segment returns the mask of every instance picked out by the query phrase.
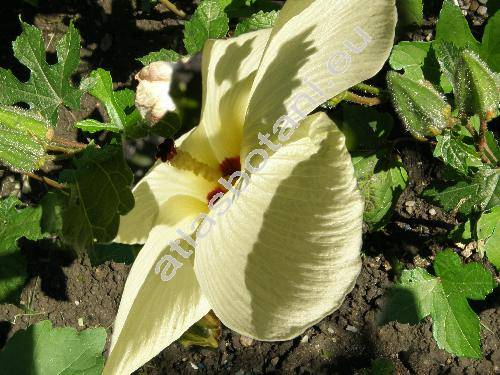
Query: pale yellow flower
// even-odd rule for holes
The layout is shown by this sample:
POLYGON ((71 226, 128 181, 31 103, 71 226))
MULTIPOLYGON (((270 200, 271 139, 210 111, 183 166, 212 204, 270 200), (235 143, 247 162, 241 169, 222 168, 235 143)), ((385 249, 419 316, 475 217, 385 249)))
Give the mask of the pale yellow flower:
POLYGON ((158 162, 134 190, 137 205, 121 222, 117 241, 127 243, 145 243, 136 260, 127 281, 114 328, 111 352, 105 368, 105 374, 129 374, 152 358, 212 309, 225 325, 241 334, 261 340, 285 340, 295 337, 337 309, 353 287, 361 266, 360 256, 363 202, 358 191, 344 137, 333 122, 323 112, 308 116, 319 104, 377 73, 383 65, 392 47, 396 17, 394 0, 287 0, 273 28, 250 33, 232 39, 207 42, 203 52, 203 103, 201 124, 177 142, 177 154, 168 162, 158 162), (222 197, 219 177, 224 177, 228 192, 222 197), (234 174, 241 163, 245 173, 234 174))

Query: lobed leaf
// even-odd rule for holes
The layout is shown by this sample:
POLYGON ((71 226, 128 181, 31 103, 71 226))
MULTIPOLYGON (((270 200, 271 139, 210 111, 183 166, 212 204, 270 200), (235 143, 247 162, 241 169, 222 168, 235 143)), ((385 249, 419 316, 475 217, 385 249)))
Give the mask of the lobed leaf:
POLYGON ((473 145, 466 143, 463 137, 459 137, 447 129, 442 135, 436 136, 437 143, 433 155, 441 159, 446 164, 453 168, 463 175, 468 175, 470 167, 481 167, 483 164, 480 156, 473 145))
POLYGON ((4 303, 9 302, 16 303, 19 297, 20 291, 27 277, 25 259, 21 254, 17 244, 17 240, 23 237, 31 240, 35 240, 43 238, 40 228, 40 222, 42 211, 38 208, 30 208, 18 209, 22 204, 17 198, 10 197, 0 200, 0 303, 4 303))
POLYGON ((250 17, 244 20, 237 25, 233 36, 238 36, 245 33, 262 29, 267 28, 271 28, 274 24, 278 16, 279 12, 275 11, 267 12, 260 11, 254 14, 250 17))
POLYGON ((60 328, 53 328, 49 319, 28 327, 26 330, 18 331, 8 342, 4 350, 0 352, 0 360, 4 374, 30 375, 42 374, 59 375, 101 375, 104 363, 104 358, 102 354, 106 340, 106 332, 104 328, 87 329, 80 332, 68 327, 60 328))
POLYGON ((0 104, 11 105, 18 103, 25 103, 29 105, 30 109, 38 111, 44 119, 48 120, 52 125, 56 124, 58 117, 58 109, 64 105, 74 109, 79 108, 82 91, 72 86, 71 77, 79 64, 80 42, 80 35, 72 23, 64 37, 57 43, 56 47, 58 62, 54 64, 47 63, 45 56, 45 45, 40 29, 21 21, 23 32, 13 43, 14 56, 31 71, 30 79, 25 83, 19 81, 10 70, 0 68, 0 104))
POLYGON ((126 89, 118 91, 113 91, 113 84, 111 74, 107 71, 99 68, 91 73, 89 78, 82 82, 82 86, 87 87, 89 91, 93 96, 102 101, 107 111, 110 121, 106 123, 91 119, 82 120, 75 124, 76 127, 88 132, 93 133, 104 130, 116 133, 131 131, 135 124, 139 122, 141 118, 139 112, 135 109, 134 102, 135 95, 133 91, 126 89))
POLYGON ((218 0, 203 0, 198 7, 190 20, 185 24, 184 37, 184 44, 187 51, 191 55, 201 51, 205 43, 209 39, 215 39, 223 37, 226 35, 229 29, 229 19, 224 11, 224 8, 218 0))
POLYGON ((476 262, 462 265, 459 256, 450 250, 446 250, 437 254, 434 264, 436 278, 420 267, 410 271, 404 269, 400 281, 390 291, 381 317, 384 322, 395 320, 406 323, 416 323, 428 315, 433 318, 433 335, 439 347, 455 355, 473 358, 481 358, 480 335, 480 323, 477 316, 468 304, 467 299, 482 300, 495 288, 496 284, 491 274, 480 264, 476 262))
POLYGON ((500 206, 497 206, 482 214, 477 223, 476 229, 477 233, 479 251, 486 254, 489 260, 496 268, 500 270, 500 206))
POLYGON ((109 145, 101 149, 90 146, 86 149, 82 157, 73 161, 77 169, 64 170, 61 174, 61 180, 69 185, 71 192, 70 196, 61 196, 63 205, 62 216, 63 223, 62 230, 62 238, 64 242, 70 245, 78 252, 93 247, 95 241, 102 242, 110 242, 116 235, 118 228, 120 215, 124 215, 134 207, 134 199, 130 188, 133 180, 133 174, 125 162, 121 146, 115 145, 109 145))
POLYGON ((455 210, 467 216, 472 213, 481 212, 500 204, 500 189, 499 180, 500 172, 489 169, 484 169, 475 174, 473 178, 461 180, 453 185, 442 188, 432 187, 424 191, 423 196, 438 204, 447 211, 455 210))
POLYGON ((172 50, 168 50, 163 48, 158 51, 151 52, 142 57, 136 59, 144 65, 142 66, 146 66, 154 62, 159 61, 173 62, 177 62, 181 57, 178 53, 172 50))

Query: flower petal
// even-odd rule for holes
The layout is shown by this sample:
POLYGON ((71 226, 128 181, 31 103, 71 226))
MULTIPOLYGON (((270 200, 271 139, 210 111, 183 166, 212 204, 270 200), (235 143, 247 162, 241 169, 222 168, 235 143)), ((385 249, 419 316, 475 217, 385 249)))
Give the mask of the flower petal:
POLYGON ((375 75, 382 67, 392 49, 396 19, 395 0, 358 0, 354 1, 330 0, 302 0, 286 2, 277 19, 252 88, 251 97, 245 122, 242 157, 257 146, 257 135, 259 131, 268 132, 278 119, 285 115, 296 123, 303 119, 313 110, 327 100, 358 83, 375 75))
POLYGON ((204 238, 198 237, 195 265, 195 271, 202 290, 216 314, 225 325, 241 334, 261 340, 285 340, 295 337, 338 308, 353 287, 361 266, 360 256, 363 204, 361 196, 357 188, 351 159, 345 146, 345 137, 323 112, 308 117, 299 127, 291 140, 274 153, 260 171, 252 173, 250 184, 238 195, 234 189, 220 199, 209 214, 216 222, 204 238))
POLYGON ((207 195, 217 185, 213 181, 209 181, 199 175, 197 175, 190 171, 178 169, 168 163, 157 162, 151 169, 145 177, 137 184, 133 190, 135 201, 135 206, 129 213, 121 218, 118 234, 114 242, 132 244, 140 244, 145 243, 150 231, 155 225, 159 224, 160 215, 160 208, 170 200, 178 196, 188 196, 203 202, 206 207, 207 195))
POLYGON ((226 158, 238 156, 240 151, 244 116, 248 105, 249 92, 270 33, 272 29, 265 29, 224 40, 208 40, 204 47, 202 61, 203 93, 203 103, 201 124, 196 129, 193 138, 187 140, 185 144, 186 150, 194 157, 212 166, 217 166, 226 158), (207 149, 201 149, 192 141, 207 138, 211 146, 212 152, 211 156, 207 157, 208 153, 207 149))
MULTIPOLYGON (((193 269, 192 258, 184 259, 168 247, 169 242, 180 237, 175 232, 175 228, 189 228, 194 217, 205 208, 195 199, 183 197, 177 203, 178 210, 171 210, 164 219, 170 226, 159 225, 152 230, 147 242, 136 259, 127 280, 115 322, 110 354, 104 370, 104 374, 130 374, 176 340, 192 325, 209 312, 210 308, 206 300, 201 293, 193 269), (171 255, 183 264, 170 281, 162 281, 161 277, 155 270, 164 255, 171 255)), ((188 247, 183 243, 184 250, 188 251, 188 247)))

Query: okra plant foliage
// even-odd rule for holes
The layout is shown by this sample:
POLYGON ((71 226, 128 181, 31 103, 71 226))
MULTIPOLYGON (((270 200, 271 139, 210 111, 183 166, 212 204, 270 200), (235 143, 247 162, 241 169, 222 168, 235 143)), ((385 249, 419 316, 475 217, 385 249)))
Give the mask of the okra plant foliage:
MULTIPOLYGON (((444 2, 436 27, 435 38, 427 42, 405 40, 405 31, 419 28, 424 21, 422 0, 397 1, 399 18, 396 30, 400 42, 393 46, 385 67, 373 80, 378 86, 362 82, 327 99, 320 107, 335 123, 320 114, 311 124, 338 126, 344 135, 358 187, 365 201, 363 216, 365 237, 386 229, 393 221, 398 199, 411 181, 398 153, 400 142, 414 142, 431 149, 440 175, 422 193, 421 197, 457 218, 460 224, 442 242, 442 251, 436 254, 432 270, 420 268, 403 271, 387 294, 380 324, 393 320, 415 323, 428 316, 432 317, 434 337, 439 347, 457 356, 478 358, 482 356, 480 337, 481 322, 467 300, 484 300, 496 286, 494 271, 500 270, 500 148, 498 140, 500 93, 500 11, 490 15, 480 41, 476 39, 460 9, 450 1, 444 2), (459 257, 457 245, 470 246, 481 255, 483 262, 469 262, 459 257)), ((8 69, 0 68, 0 163, 12 172, 26 176, 43 191, 42 197, 12 196, 0 199, 0 303, 20 303, 20 293, 28 278, 25 255, 19 241, 50 241, 58 247, 73 250, 78 257, 89 256, 94 266, 107 260, 132 263, 142 246, 112 243, 119 233, 120 223, 133 212, 137 204, 132 188, 134 180, 130 161, 125 158, 124 148, 129 141, 153 136, 168 140, 176 139, 196 126, 198 104, 193 93, 177 82, 168 83, 175 109, 169 111, 158 121, 151 123, 138 104, 139 90, 115 89, 111 72, 98 68, 76 83, 74 75, 80 62, 80 35, 72 21, 56 46, 57 63, 48 64, 41 30, 20 20, 22 32, 13 43, 13 56, 30 71, 30 78, 24 83, 8 69), (86 118, 73 123, 81 138, 106 140, 82 142, 62 137, 57 127, 61 113, 79 109, 83 95, 95 97, 107 112, 106 120, 86 118)), ((169 1, 143 0, 140 5, 148 13, 162 6, 184 19, 183 48, 176 51, 164 48, 137 57, 138 67, 166 61, 177 67, 212 44, 208 40, 244 36, 256 31, 272 28, 282 12, 288 18, 288 9, 266 0, 202 0, 192 15, 188 15, 169 1)), ((99 374, 103 368, 104 329, 91 329, 78 333, 68 328, 54 328, 48 320, 15 335, 0 354, 1 359, 12 363, 12 373, 21 373, 11 358, 32 359, 33 373, 99 374), (73 358, 71 353, 43 349, 52 345, 67 347, 68 343, 81 357, 73 358), (39 343, 34 347, 23 344, 30 339, 39 343)), ((205 316, 179 339, 182 344, 216 348, 221 324, 213 313, 205 316)), ((157 156, 164 158, 161 147, 157 156)))

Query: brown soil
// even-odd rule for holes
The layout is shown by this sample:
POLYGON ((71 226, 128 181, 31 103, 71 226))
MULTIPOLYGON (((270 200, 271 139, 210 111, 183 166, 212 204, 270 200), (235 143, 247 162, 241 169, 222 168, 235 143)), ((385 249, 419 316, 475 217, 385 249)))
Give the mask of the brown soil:
MULTIPOLYGON (((410 186, 399 199, 394 219, 382 232, 365 235, 363 269, 355 288, 339 310, 294 340, 276 343, 246 342, 237 334, 224 328, 218 350, 184 349, 178 344, 172 345, 139 370, 138 374, 158 374, 225 373, 242 375, 268 373, 291 374, 350 374, 359 372, 377 358, 388 358, 394 363, 399 374, 487 374, 500 373, 500 311, 498 290, 484 302, 474 302, 472 306, 479 315, 483 324, 482 337, 484 359, 480 360, 458 359, 439 349, 432 337, 430 319, 413 326, 396 323, 377 326, 377 317, 385 290, 392 285, 396 271, 402 267, 428 267, 436 251, 441 250, 444 236, 458 221, 417 197, 423 188, 439 171, 425 145, 403 144, 397 150, 410 174, 410 186)), ((0 27, 0 51, 10 51, 10 43, 20 31, 17 15, 22 14, 23 19, 42 28, 47 41, 64 32, 70 19, 75 19, 83 40, 83 62, 78 72, 81 76, 98 67, 111 70, 114 80, 122 87, 133 86, 132 77, 140 66, 134 59, 162 47, 180 49, 181 31, 178 21, 162 16, 150 19, 136 11, 128 0, 108 1, 54 1, 43 1, 38 10, 25 6, 5 6, 0 27)), ((27 240, 21 244, 28 259, 29 280, 21 296, 22 304, 30 309, 0 304, 0 348, 18 330, 43 319, 49 319, 57 326, 70 326, 80 329, 98 326, 105 327, 110 334, 129 266, 109 261, 94 268, 86 258, 75 260, 49 240, 35 245, 27 240)), ((103 115, 93 99, 86 98, 82 112, 64 115, 58 131, 69 131, 73 116, 82 117, 91 114, 97 117, 103 115)), ((9 52, 0 54, 0 66, 11 68, 18 74, 26 76, 26 71, 16 63, 9 52)), ((188 11, 193 1, 184 1, 183 6, 188 11)), ((148 146, 134 144, 133 151, 148 146)), ((473 254, 468 260, 480 260, 473 254)))

